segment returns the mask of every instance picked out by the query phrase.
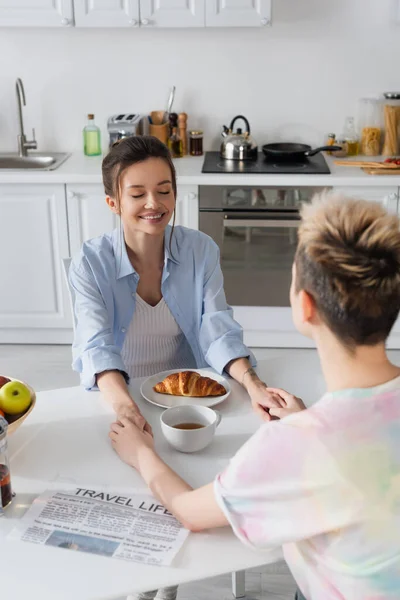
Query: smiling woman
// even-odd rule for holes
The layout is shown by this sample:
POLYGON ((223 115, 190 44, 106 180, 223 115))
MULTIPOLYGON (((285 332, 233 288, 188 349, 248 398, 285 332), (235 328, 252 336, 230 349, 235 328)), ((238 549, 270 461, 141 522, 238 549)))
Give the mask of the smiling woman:
POLYGON ((75 299, 76 333, 73 348, 73 368, 81 373, 82 382, 87 389, 99 388, 111 402, 119 416, 128 416, 149 429, 126 388, 130 377, 148 376, 168 369, 212 367, 220 373, 225 370, 248 389, 254 407, 265 420, 270 419, 268 409, 279 404, 277 396, 268 392, 253 370, 254 357, 243 343, 241 327, 234 321, 231 308, 226 304, 218 247, 209 237, 198 231, 168 225, 174 214, 177 190, 175 169, 168 150, 158 139, 148 136, 128 137, 113 147, 103 162, 103 179, 107 203, 111 210, 120 217, 120 227, 111 233, 85 243, 80 254, 73 260, 69 276, 75 299))

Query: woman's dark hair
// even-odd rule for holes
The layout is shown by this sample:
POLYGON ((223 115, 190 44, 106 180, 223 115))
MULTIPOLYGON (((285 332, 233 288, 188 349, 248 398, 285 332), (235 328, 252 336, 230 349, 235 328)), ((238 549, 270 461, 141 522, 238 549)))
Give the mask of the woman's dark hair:
POLYGON ((132 136, 123 139, 115 143, 103 160, 102 165, 102 173, 103 183, 106 195, 115 199, 119 208, 120 199, 121 179, 123 172, 131 165, 145 161, 151 158, 159 158, 164 160, 169 166, 171 173, 172 188, 175 198, 177 193, 176 174, 175 168, 168 148, 159 140, 152 136, 132 136))
MULTIPOLYGON (((151 136, 131 136, 114 143, 109 152, 104 158, 102 164, 102 173, 103 183, 106 195, 112 197, 116 202, 118 208, 120 211, 121 183, 121 179, 125 169, 135 164, 146 161, 151 158, 158 158, 163 160, 168 164, 171 174, 172 189, 176 200, 177 193, 176 172, 169 150, 158 138, 151 136)), ((176 213, 174 211, 171 235, 169 242, 169 249, 172 254, 172 242, 174 230, 176 213)))

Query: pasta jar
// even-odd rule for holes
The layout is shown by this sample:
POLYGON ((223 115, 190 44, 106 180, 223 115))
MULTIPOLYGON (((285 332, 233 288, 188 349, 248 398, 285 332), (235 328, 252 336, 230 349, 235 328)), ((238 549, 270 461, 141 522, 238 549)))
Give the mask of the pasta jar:
POLYGON ((399 154, 400 144, 400 92, 387 92, 383 94, 385 98, 384 105, 384 128, 385 126, 384 142, 382 154, 391 157, 399 154))
POLYGON ((203 131, 199 130, 191 130, 189 133, 189 151, 190 155, 195 156, 199 156, 203 154, 203 131))
POLYGON ((361 141, 361 153, 367 156, 376 156, 380 154, 382 130, 382 107, 381 100, 377 98, 365 98, 360 101, 360 119, 361 141))

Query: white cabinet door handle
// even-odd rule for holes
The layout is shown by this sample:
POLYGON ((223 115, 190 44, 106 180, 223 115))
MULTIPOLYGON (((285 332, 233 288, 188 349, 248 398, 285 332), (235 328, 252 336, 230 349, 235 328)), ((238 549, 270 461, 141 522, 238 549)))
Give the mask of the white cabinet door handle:
POLYGON ((149 25, 150 23, 149 19, 145 19, 147 18, 143 19, 142 18, 141 23, 144 27, 145 26, 149 25))
POLYGON ((79 200, 84 196, 81 194, 73 191, 69 191, 68 194, 68 195, 71 200, 74 199, 79 200))
POLYGON ((270 20, 266 18, 262 18, 264 19, 261 19, 261 25, 264 26, 270 25, 270 20))
POLYGON ((71 22, 69 19, 65 18, 64 17, 61 21, 61 25, 64 26, 68 26, 72 23, 71 22))
POLYGON ((138 21, 136 19, 132 19, 129 21, 129 25, 133 26, 137 26, 138 25, 138 21))

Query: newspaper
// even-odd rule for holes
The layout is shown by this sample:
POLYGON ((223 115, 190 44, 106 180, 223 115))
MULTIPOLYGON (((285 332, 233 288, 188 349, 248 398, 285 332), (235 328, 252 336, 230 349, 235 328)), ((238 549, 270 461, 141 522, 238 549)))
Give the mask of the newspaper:
POLYGON ((166 508, 158 503, 153 497, 143 494, 123 495, 106 491, 83 488, 76 488, 69 490, 48 490, 37 498, 16 527, 7 537, 15 540, 85 552, 144 564, 169 566, 189 534, 166 508))

